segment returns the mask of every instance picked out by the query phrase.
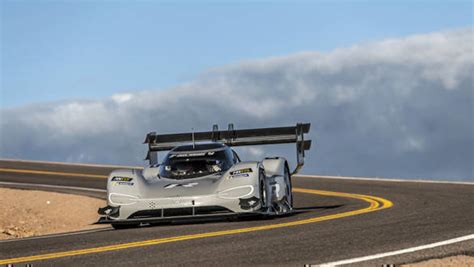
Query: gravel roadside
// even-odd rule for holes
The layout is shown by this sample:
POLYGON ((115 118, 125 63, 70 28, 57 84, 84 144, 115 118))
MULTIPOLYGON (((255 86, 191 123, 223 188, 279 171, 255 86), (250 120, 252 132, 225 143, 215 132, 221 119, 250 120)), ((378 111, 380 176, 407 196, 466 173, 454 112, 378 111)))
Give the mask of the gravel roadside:
POLYGON ((97 208, 105 206, 105 201, 99 199, 83 196, 41 191, 0 188, 0 221, 0 240, 7 239, 19 238, 74 231, 101 228, 106 227, 101 225, 91 225, 98 219, 97 208))

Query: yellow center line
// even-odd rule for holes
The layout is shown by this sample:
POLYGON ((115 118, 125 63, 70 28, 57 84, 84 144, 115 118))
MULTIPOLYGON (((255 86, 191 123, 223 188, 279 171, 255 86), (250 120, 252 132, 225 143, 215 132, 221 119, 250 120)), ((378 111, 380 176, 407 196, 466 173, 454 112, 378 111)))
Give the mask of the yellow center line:
POLYGON ((357 194, 334 192, 310 189, 294 188, 293 192, 349 198, 362 200, 370 204, 368 207, 360 209, 329 215, 315 217, 294 221, 282 223, 235 229, 210 232, 198 234, 193 234, 171 237, 154 239, 120 244, 97 247, 44 254, 21 257, 0 260, 0 264, 9 264, 67 257, 111 251, 162 244, 167 243, 189 240, 237 234, 281 228, 337 219, 376 211, 389 208, 394 204, 391 201, 378 197, 357 194))
POLYGON ((50 175, 65 176, 80 177, 101 178, 108 178, 108 175, 107 175, 85 174, 81 173, 61 172, 51 171, 29 170, 21 169, 1 168, 0 167, 0 172, 19 173, 37 174, 44 175, 50 175))

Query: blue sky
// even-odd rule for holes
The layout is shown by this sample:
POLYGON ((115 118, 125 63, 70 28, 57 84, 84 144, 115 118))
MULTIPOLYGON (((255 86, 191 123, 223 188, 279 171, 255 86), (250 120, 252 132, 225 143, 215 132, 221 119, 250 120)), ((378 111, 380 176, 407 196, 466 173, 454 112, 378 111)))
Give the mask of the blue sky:
POLYGON ((172 3, 153 1, 1 1, 1 107, 11 107, 46 101, 57 101, 71 98, 88 99, 102 98, 118 92, 164 89, 189 81, 208 69, 249 59, 270 57, 305 51, 325 51, 358 43, 363 43, 390 37, 401 37, 411 34, 437 31, 473 25, 473 1, 360 1, 266 2, 251 3, 187 2, 172 3))

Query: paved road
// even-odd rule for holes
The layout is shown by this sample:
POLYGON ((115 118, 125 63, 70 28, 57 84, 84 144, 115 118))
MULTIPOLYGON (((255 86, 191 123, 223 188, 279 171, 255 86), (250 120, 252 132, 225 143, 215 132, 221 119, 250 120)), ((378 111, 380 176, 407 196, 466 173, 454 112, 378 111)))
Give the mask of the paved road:
MULTIPOLYGON (((187 264, 210 265, 267 265, 276 263, 286 265, 319 264, 392 251, 436 242, 474 233, 474 185, 332 179, 319 177, 294 177, 295 205, 300 213, 288 217, 263 220, 217 221, 203 223, 171 224, 116 231, 109 228, 95 232, 84 232, 72 235, 63 235, 4 242, 0 242, 0 263, 25 261, 37 266, 104 265, 124 266, 131 265, 176 265, 187 264), (349 195, 323 192, 345 192, 349 195)), ((105 189, 105 176, 113 167, 37 163, 0 160, 0 182, 16 182, 32 184, 43 184, 100 189, 105 189)), ((364 265, 396 264, 449 255, 463 254, 474 255, 474 244, 472 240, 445 246, 396 256, 358 263, 364 265)), ((106 193, 80 191, 73 189, 48 188, 48 190, 83 194, 103 198, 106 193)))

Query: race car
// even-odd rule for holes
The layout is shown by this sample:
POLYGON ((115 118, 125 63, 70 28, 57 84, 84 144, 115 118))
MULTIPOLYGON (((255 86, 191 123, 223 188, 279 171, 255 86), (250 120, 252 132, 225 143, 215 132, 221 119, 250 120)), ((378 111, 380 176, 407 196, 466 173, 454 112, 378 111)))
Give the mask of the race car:
POLYGON ((147 134, 145 142, 149 146, 146 160, 150 160, 148 166, 143 169, 114 170, 109 176, 107 182, 107 206, 98 210, 100 217, 97 224, 110 224, 116 229, 128 228, 146 224, 187 219, 205 219, 219 217, 237 217, 249 215, 278 215, 290 213, 293 208, 293 202, 291 176, 299 171, 303 165, 305 151, 310 149, 311 140, 305 140, 303 135, 309 132, 310 123, 300 123, 295 126, 253 129, 234 130, 233 124, 229 124, 228 129, 219 131, 217 125, 213 125, 213 130, 206 132, 195 132, 159 135, 153 132, 147 134), (296 143, 297 155, 296 168, 291 173, 288 161, 283 157, 267 157, 260 161, 242 161, 232 147, 240 146, 280 144, 296 143), (158 160, 158 151, 169 151, 160 164, 158 160))

